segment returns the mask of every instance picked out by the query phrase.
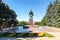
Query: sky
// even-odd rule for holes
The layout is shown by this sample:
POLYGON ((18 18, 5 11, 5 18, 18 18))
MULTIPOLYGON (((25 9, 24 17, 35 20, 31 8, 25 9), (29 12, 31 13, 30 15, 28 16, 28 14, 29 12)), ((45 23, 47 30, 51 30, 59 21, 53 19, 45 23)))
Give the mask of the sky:
POLYGON ((33 18, 34 21, 41 21, 45 15, 46 13, 47 8, 50 2, 52 2, 52 0, 4 0, 2 1, 10 7, 10 9, 11 9, 15 11, 17 15, 17 20, 22 21, 29 21, 29 11, 32 10, 34 15, 33 18))

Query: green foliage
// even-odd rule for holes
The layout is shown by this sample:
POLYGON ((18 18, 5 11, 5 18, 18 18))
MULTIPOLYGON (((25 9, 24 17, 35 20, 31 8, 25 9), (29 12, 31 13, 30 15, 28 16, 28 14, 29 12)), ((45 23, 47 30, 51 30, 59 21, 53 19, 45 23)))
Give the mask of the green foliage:
POLYGON ((14 10, 13 12, 13 10, 9 8, 10 7, 1 1, 3 0, 0 0, 0 27, 5 27, 3 28, 7 27, 11 27, 13 23, 13 26, 16 26, 17 20, 16 19, 17 15, 16 14, 14 10), (4 24, 4 22, 5 22, 5 23, 4 24))
POLYGON ((21 26, 27 25, 28 23, 24 21, 20 21, 19 24, 21 26))
POLYGON ((51 1, 47 9, 46 14, 42 21, 40 22, 43 24, 47 26, 58 27, 60 27, 60 1, 58 0, 56 0, 52 3, 51 1))
POLYGON ((42 22, 35 22, 35 25, 44 26, 42 22))
POLYGON ((39 22, 35 22, 34 25, 38 25, 39 22))
POLYGON ((44 26, 46 26, 46 21, 45 17, 41 20, 43 21, 37 22, 35 22, 35 25, 44 26))
POLYGON ((41 22, 38 23, 38 25, 42 26, 46 26, 46 21, 45 17, 44 17, 41 22))

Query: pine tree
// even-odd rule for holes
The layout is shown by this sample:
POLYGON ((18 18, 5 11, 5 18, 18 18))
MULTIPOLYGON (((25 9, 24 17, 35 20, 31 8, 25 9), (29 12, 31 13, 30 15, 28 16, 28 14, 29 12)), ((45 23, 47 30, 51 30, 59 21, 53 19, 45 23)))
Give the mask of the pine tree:
POLYGON ((60 27, 60 1, 59 0, 55 0, 53 4, 51 2, 49 5, 45 16, 46 18, 46 24, 47 26, 60 27))

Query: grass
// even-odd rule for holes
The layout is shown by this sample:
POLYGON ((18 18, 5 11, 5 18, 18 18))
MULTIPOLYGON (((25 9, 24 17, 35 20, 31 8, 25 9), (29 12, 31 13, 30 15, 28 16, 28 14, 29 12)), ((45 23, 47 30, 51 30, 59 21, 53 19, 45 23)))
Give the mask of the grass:
POLYGON ((44 33, 44 36, 47 37, 55 37, 53 35, 46 33, 44 33))

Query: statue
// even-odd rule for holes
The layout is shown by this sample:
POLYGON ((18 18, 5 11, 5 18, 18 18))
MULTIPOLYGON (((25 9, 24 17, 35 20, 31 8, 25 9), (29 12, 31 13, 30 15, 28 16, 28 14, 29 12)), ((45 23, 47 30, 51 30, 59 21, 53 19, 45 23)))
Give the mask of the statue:
POLYGON ((29 21, 29 25, 30 27, 33 26, 33 18, 34 14, 33 14, 32 10, 30 10, 29 15, 30 16, 29 21))
POLYGON ((33 14, 32 10, 30 10, 29 14, 32 18, 33 14))

